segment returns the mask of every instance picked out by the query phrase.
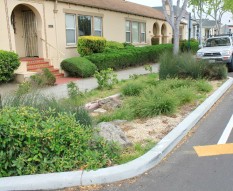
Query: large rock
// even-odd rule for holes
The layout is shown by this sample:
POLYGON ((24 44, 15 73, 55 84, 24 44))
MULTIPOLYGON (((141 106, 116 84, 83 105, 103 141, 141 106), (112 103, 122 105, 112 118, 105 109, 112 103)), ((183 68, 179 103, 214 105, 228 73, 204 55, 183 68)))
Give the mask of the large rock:
POLYGON ((119 126, 116 125, 110 122, 102 122, 97 125, 97 129, 98 131, 100 136, 105 138, 106 140, 111 141, 117 142, 119 144, 124 147, 132 145, 132 144, 128 139, 124 133, 119 126))

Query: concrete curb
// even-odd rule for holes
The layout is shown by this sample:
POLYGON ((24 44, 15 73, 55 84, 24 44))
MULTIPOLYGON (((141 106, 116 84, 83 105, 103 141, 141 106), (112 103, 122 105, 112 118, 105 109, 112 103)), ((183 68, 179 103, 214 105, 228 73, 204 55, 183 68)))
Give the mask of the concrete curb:
POLYGON ((99 184, 108 183, 119 181, 137 176, 145 172, 153 167, 161 161, 179 142, 189 131, 208 111, 215 103, 233 84, 233 78, 229 78, 224 84, 209 97, 197 108, 187 117, 174 129, 166 136, 152 149, 142 156, 128 163, 117 166, 107 168, 99 169, 95 171, 79 171, 67 172, 44 174, 12 177, 0 178, 0 190, 32 190, 55 189, 83 185, 99 184))

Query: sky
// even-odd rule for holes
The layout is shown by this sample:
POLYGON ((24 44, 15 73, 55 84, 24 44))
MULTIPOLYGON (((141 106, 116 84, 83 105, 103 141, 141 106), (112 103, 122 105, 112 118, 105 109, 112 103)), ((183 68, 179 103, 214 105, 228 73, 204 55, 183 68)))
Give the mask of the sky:
MULTIPOLYGON (((144 5, 152 7, 158 6, 162 6, 161 0, 126 0, 132 2, 134 2, 135 3, 144 5)), ((233 24, 233 19, 230 13, 226 13, 223 15, 222 22, 224 24, 233 24)), ((211 17, 210 19, 212 19, 211 17)))

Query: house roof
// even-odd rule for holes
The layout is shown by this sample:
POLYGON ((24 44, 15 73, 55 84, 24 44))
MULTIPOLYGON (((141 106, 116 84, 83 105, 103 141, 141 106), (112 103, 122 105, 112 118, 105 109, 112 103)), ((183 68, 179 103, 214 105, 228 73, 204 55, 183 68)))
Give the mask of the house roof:
MULTIPOLYGON (((161 6, 157 7, 152 7, 155 9, 163 13, 163 7, 161 6)), ((185 11, 185 13, 184 18, 188 20, 189 16, 189 12, 187 11, 185 11)), ((177 10, 177 6, 173 6, 174 12, 178 11, 177 10)), ((178 7, 178 10, 181 11, 181 9, 182 8, 178 7)))
POLYGON ((202 26, 204 27, 208 27, 212 28, 216 26, 216 22, 214 20, 204 19, 202 21, 202 26))
POLYGON ((165 18, 162 12, 159 11, 147 6, 141 5, 123 0, 57 0, 60 2, 69 3, 84 6, 90 7, 103 9, 112 11, 141 16, 152 18, 156 19, 165 20, 165 18))

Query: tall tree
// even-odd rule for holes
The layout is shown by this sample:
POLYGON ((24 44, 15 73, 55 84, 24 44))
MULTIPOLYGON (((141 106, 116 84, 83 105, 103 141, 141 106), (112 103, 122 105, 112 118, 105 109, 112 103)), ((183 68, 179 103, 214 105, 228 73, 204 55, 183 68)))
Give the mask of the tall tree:
POLYGON ((196 20, 199 26, 199 43, 202 47, 202 30, 203 18, 205 18, 208 16, 204 15, 206 16, 204 17, 203 10, 204 12, 204 7, 207 0, 190 0, 189 2, 190 6, 193 6, 193 11, 194 17, 196 20))
POLYGON ((232 0, 224 0, 224 10, 231 12, 233 15, 233 4, 232 0))
MULTIPOLYGON (((220 34, 221 24, 222 17, 223 15, 226 11, 224 8, 224 1, 222 0, 208 0, 206 4, 206 9, 205 13, 214 19, 216 24, 217 34, 220 34)), ((232 0, 231 1, 232 3, 232 0)))
POLYGON ((174 39, 174 43, 173 54, 178 54, 179 50, 179 41, 180 25, 181 21, 184 16, 186 12, 187 6, 189 0, 176 0, 176 11, 174 10, 173 1, 174 0, 162 0, 163 10, 165 17, 167 21, 171 26, 173 31, 174 39))

